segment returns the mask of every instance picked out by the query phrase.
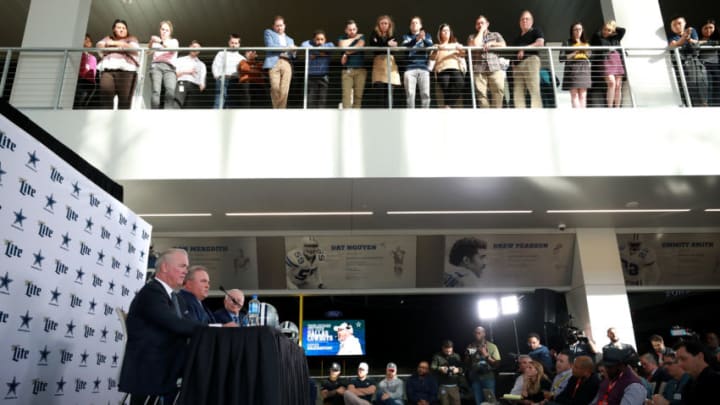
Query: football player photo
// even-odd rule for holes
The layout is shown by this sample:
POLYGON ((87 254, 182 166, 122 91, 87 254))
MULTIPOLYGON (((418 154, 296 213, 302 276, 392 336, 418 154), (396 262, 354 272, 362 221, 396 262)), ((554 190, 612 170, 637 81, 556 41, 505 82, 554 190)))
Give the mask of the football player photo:
POLYGON ((450 264, 456 267, 451 270, 444 272, 443 279, 443 286, 448 287, 471 287, 480 286, 482 273, 486 266, 487 250, 487 243, 475 237, 466 237, 456 241, 450 250, 448 259, 450 264))
POLYGON ((320 289, 325 287, 322 281, 319 269, 319 264, 324 261, 325 255, 319 247, 317 239, 313 237, 307 236, 302 238, 302 247, 291 250, 287 252, 285 262, 286 266, 287 288, 294 289, 320 289))

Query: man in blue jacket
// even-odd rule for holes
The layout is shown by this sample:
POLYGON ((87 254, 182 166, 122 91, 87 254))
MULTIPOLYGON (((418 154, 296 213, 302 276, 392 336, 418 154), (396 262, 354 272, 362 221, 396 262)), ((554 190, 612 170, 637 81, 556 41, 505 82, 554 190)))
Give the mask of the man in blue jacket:
MULTIPOLYGON (((292 51, 269 51, 266 55, 262 69, 267 69, 270 81, 270 92, 273 108, 279 108, 283 109, 287 107, 288 96, 292 75, 292 65, 291 60, 295 58, 295 53, 292 51)), ((285 24, 283 16, 276 16, 273 21, 273 28, 264 30, 264 42, 266 47, 295 48, 294 40, 285 33, 285 24)))
POLYGON ((420 17, 414 16, 410 22, 410 32, 404 35, 402 39, 402 46, 414 49, 408 53, 407 62, 407 69, 404 74, 404 83, 406 94, 407 108, 415 108, 415 103, 416 87, 420 90, 421 108, 430 108, 430 77, 428 66, 429 51, 425 49, 431 47, 433 44, 430 34, 426 33, 422 26, 422 22, 420 17))

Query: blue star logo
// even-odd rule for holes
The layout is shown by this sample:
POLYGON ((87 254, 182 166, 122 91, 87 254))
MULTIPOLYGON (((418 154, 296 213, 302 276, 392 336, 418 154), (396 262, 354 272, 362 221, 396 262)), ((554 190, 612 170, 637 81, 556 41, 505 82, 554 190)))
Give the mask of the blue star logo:
POLYGON ((109 284, 109 290, 107 291, 114 291, 115 284, 114 281, 115 280, 111 280, 109 284))
POLYGON ((83 272, 82 268, 80 268, 76 270, 77 275, 76 277, 76 281, 82 281, 83 275, 84 277, 85 272, 83 272))
POLYGON ((21 383, 20 383, 16 381, 16 377, 14 375, 12 382, 6 383, 8 387, 8 391, 7 392, 6 397, 10 397, 12 395, 17 396, 16 390, 17 388, 21 383))
POLYGON ((52 210, 54 209, 54 205, 57 201, 54 198, 53 194, 46 196, 46 200, 47 200, 45 208, 48 209, 52 210))
POLYGON ((27 152, 29 158, 27 164, 31 164, 35 169, 37 166, 37 162, 39 162, 39 159, 36 154, 36 151, 31 152, 33 153, 27 152))
POLYGON ((7 291, 9 292, 9 285, 13 280, 9 278, 9 274, 7 271, 6 274, 2 277, 0 277, 0 289, 3 288, 7 291))
POLYGON ((132 227, 132 231, 134 234, 137 228, 137 223, 133 223, 132 227))
POLYGON ((101 381, 98 376, 97 378, 96 376, 96 380, 93 381, 94 386, 93 389, 95 390, 99 390, 100 388, 101 381))
POLYGON ((92 218, 88 218, 87 220, 86 218, 86 223, 85 230, 88 231, 92 231, 92 228, 94 224, 92 220, 92 218))
POLYGON ((73 190, 72 195, 77 196, 79 196, 81 189, 79 186, 79 184, 76 180, 76 182, 72 184, 73 190))
POLYGON ((123 240, 121 237, 122 236, 117 236, 116 239, 116 247, 120 247, 121 244, 123 240))
POLYGON ((103 251, 101 249, 98 253, 98 262, 103 262, 104 260, 105 255, 103 251))
POLYGON ((62 375, 60 380, 56 382, 57 386, 56 393, 60 392, 64 392, 64 386, 66 383, 63 376, 62 375))
POLYGON ((90 311, 94 311, 97 304, 97 303, 93 298, 89 303, 90 307, 90 311))
POLYGON ((51 302, 53 302, 53 301, 57 303, 58 301, 58 299, 61 294, 58 290, 57 286, 55 289, 51 291, 52 296, 51 298, 51 302))
POLYGON ((104 327, 101 331, 101 339, 106 339, 109 331, 108 331, 107 327, 104 327))
POLYGON ((45 258, 46 257, 42 256, 42 252, 40 249, 37 253, 33 253, 34 259, 33 266, 43 267, 42 266, 42 262, 45 258))
POLYGON ((85 363, 86 364, 87 362, 87 358, 89 357, 89 353, 88 355, 87 350, 85 350, 81 355, 81 364, 85 363))
POLYGON ((29 310, 28 312, 27 310, 25 315, 20 315, 21 320, 22 322, 20 326, 20 328, 26 327, 28 330, 30 327, 30 321, 34 318, 29 315, 29 310))
POLYGON ((2 162, 0 162, 0 183, 1 185, 2 177, 5 173, 6 174, 8 173, 2 169, 2 162))
POLYGON ((145 254, 144 250, 141 250, 140 253, 140 258, 143 259, 144 259, 145 254))
POLYGON ((48 355, 52 352, 47 349, 47 345, 45 345, 44 349, 39 351, 40 355, 40 361, 42 364, 43 360, 46 364, 48 360, 48 355))
POLYGON ((131 270, 131 266, 130 265, 126 265, 125 270, 125 275, 129 275, 131 270))
POLYGON ((69 248, 69 242, 73 239, 69 237, 69 233, 66 232, 66 233, 62 235, 62 246, 69 248))
POLYGON ((113 210, 112 206, 108 204, 106 207, 106 216, 109 217, 112 215, 113 210))
POLYGON ((27 217, 23 215, 23 211, 21 208, 19 212, 15 211, 13 212, 15 216, 15 220, 13 223, 13 225, 19 225, 21 228, 23 225, 23 221, 28 218, 27 217))
POLYGON ((66 335, 73 335, 74 333, 74 328, 77 326, 73 323, 72 319, 71 322, 67 324, 66 323, 67 330, 66 335))
POLYGON ((117 364, 117 362, 119 358, 120 357, 116 354, 118 353, 114 353, 114 355, 112 357, 112 364, 117 364))

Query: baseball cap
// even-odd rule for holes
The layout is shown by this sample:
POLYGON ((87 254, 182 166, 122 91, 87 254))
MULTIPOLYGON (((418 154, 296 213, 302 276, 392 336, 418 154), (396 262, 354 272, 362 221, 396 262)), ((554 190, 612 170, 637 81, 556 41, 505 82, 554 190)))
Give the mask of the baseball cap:
POLYGON ((346 322, 342 322, 341 324, 333 327, 334 331, 345 330, 352 330, 352 326, 350 325, 346 322))
POLYGON ((617 348, 604 348, 603 351, 602 363, 607 366, 613 366, 625 363, 628 358, 630 353, 628 351, 617 348))
POLYGON ((368 371, 369 369, 369 367, 367 363, 366 362, 362 362, 358 365, 358 369, 363 369, 364 371, 368 371))
POLYGON ((397 370, 397 367, 395 363, 391 362, 387 364, 386 369, 387 370, 397 370))
POLYGON ((333 362, 330 367, 330 370, 333 371, 340 371, 341 369, 340 364, 336 362, 333 362))

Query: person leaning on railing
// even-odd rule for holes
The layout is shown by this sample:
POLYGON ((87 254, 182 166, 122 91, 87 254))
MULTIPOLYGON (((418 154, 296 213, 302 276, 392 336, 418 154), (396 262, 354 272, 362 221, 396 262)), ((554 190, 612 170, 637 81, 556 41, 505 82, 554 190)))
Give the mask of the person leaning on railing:
MULTIPOLYGON (((515 108, 526 108, 526 90, 529 95, 532 108, 540 108, 543 106, 540 91, 540 58, 537 51, 528 51, 520 49, 517 53, 517 58, 513 67, 513 98, 515 108)), ((526 10, 522 12, 519 21, 520 33, 511 45, 525 47, 540 47, 544 46, 544 33, 538 28, 533 26, 534 20, 530 11, 526 10)))
POLYGON ((502 48, 506 46, 506 42, 500 33, 489 31, 490 23, 486 16, 480 15, 476 20, 476 33, 469 36, 468 41, 468 46, 483 48, 472 53, 474 79, 478 102, 481 107, 485 107, 502 108, 505 91, 505 82, 507 65, 503 65, 503 59, 507 64, 507 60, 500 58, 496 52, 490 52, 490 48, 502 48))
POLYGON ((671 48, 680 48, 679 52, 686 84, 692 106, 707 106, 708 93, 708 89, 706 69, 699 59, 699 40, 697 32, 694 28, 687 26, 686 19, 682 16, 676 16, 671 21, 671 32, 668 36, 668 43, 671 48))
POLYGON ((112 109, 114 96, 118 96, 118 109, 130 109, 132 97, 135 88, 137 76, 137 69, 139 65, 137 49, 139 45, 137 38, 129 34, 127 24, 124 20, 116 19, 112 26, 112 35, 105 37, 96 44, 97 48, 117 48, 117 50, 110 50, 101 52, 102 58, 98 69, 102 71, 100 82, 100 108, 112 109), (131 51, 126 49, 136 49, 131 51))
MULTIPOLYGON (((393 86, 400 86, 400 79, 399 70, 395 58, 391 53, 388 57, 387 51, 376 51, 376 55, 373 60, 372 73, 372 84, 374 99, 373 107, 388 107, 388 82, 393 86)), ((394 33, 394 23, 389 15, 381 15, 378 18, 370 40, 370 46, 375 47, 398 47, 398 41, 394 33)))
MULTIPOLYGON (((622 84, 625 73, 622 57, 619 50, 600 50, 595 52, 593 59, 592 70, 602 76, 607 87, 606 98, 606 106, 610 108, 621 106, 622 90, 622 84)), ((614 20, 606 22, 599 31, 594 34, 590 41, 590 45, 607 47, 612 46, 620 46, 620 42, 624 36, 626 31, 625 28, 619 27, 614 20)))
MULTIPOLYGON (((329 65, 331 56, 327 51, 309 51, 308 92, 308 107, 313 108, 326 108, 327 93, 329 85, 329 65)), ((316 30, 313 34, 313 39, 302 42, 300 47, 319 47, 321 48, 334 47, 333 42, 327 42, 326 33, 322 30, 316 30)))
POLYGON ((164 90, 164 98, 162 106, 165 109, 174 109, 178 107, 175 98, 177 83, 176 67, 177 51, 166 51, 165 48, 178 48, 179 44, 178 40, 172 37, 173 27, 172 22, 168 20, 160 21, 159 35, 152 35, 149 42, 148 47, 152 49, 152 63, 150 69, 150 76, 152 85, 151 106, 152 110, 161 108, 161 94, 164 90))
MULTIPOLYGON (((91 107, 91 105, 96 89, 97 58, 89 52, 83 52, 81 57, 79 73, 74 103, 74 109, 83 109, 91 107)), ((85 48, 93 48, 93 41, 89 34, 86 33, 83 46, 85 48)))
MULTIPOLYGON (((341 63, 343 65, 342 80, 342 104, 343 108, 361 108, 365 84, 367 76, 367 71, 364 66, 364 52, 357 50, 347 50, 342 54, 341 63)), ((338 42, 338 46, 344 48, 361 48, 365 46, 365 35, 358 33, 357 23, 353 20, 347 20, 345 27, 344 34, 339 37, 338 42)))
POLYGON ((455 107, 460 107, 462 102, 461 98, 464 81, 462 69, 462 62, 465 57, 465 52, 462 45, 457 40, 449 24, 444 23, 439 26, 437 49, 432 53, 430 58, 435 61, 434 69, 439 83, 442 95, 442 102, 437 103, 448 108, 455 107))
MULTIPOLYGON (((176 65, 177 85, 175 94, 178 105, 182 108, 198 108, 200 105, 200 92, 204 91, 206 84, 206 79, 207 69, 204 63, 198 57, 200 52, 195 50, 190 52, 187 56, 177 58, 176 65)), ((189 45, 190 48, 198 49, 202 47, 198 41, 194 40, 189 45)))
POLYGON ((708 19, 702 26, 700 31, 699 42, 701 48, 699 57, 706 69, 708 81, 708 104, 711 106, 720 106, 720 51, 718 48, 720 45, 720 36, 716 28, 716 22, 712 19, 708 19))

